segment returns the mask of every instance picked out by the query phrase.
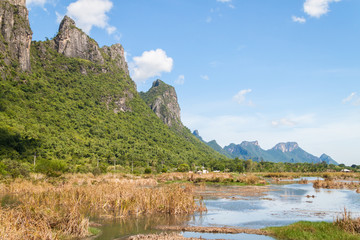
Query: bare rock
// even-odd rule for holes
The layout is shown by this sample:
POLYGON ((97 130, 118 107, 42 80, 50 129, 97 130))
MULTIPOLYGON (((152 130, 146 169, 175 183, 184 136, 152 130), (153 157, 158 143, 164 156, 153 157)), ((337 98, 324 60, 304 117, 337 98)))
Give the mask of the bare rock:
POLYGON ((153 111, 164 123, 170 127, 178 128, 179 127, 183 127, 181 120, 180 111, 180 107, 179 107, 177 95, 175 89, 171 86, 158 79, 153 84, 149 91, 145 93, 140 93, 140 95, 147 104, 153 111))
POLYGON ((100 51, 100 49, 96 41, 92 39, 85 33, 80 29, 76 27, 74 20, 67 16, 65 16, 60 25, 58 34, 54 39, 55 43, 55 47, 58 52, 68 57, 80 58, 85 59, 91 61, 95 63, 104 64, 104 59, 100 51))
POLYGON ((125 58, 125 54, 124 49, 121 44, 115 44, 109 47, 107 46, 102 47, 103 52, 107 55, 110 61, 115 64, 115 66, 121 69, 128 75, 129 75, 128 65, 127 64, 125 58))
POLYGON ((1 0, 0 3, 0 51, 6 64, 10 64, 14 60, 18 62, 19 66, 22 70, 26 71, 31 69, 30 60, 30 46, 32 38, 32 32, 30 28, 28 17, 28 12, 25 0, 8 0, 10 1, 1 0))

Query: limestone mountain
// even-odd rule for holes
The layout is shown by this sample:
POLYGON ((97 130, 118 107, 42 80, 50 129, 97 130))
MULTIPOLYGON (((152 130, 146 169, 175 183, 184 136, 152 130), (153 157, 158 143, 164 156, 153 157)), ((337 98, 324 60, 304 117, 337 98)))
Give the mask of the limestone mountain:
POLYGON ((266 150, 262 149, 257 141, 244 141, 240 144, 236 144, 232 143, 227 146, 223 148, 217 144, 215 140, 209 142, 205 142, 202 138, 196 129, 193 133, 197 138, 204 142, 218 152, 230 158, 251 159, 258 162, 262 161, 275 162, 303 163, 318 163, 325 162, 328 164, 333 164, 338 165, 338 163, 330 157, 324 154, 319 158, 303 150, 299 146, 296 142, 278 143, 272 149, 266 150))
POLYGON ((19 68, 24 71, 28 71, 31 69, 30 60, 30 46, 32 38, 32 32, 29 25, 28 12, 25 0, 1 0, 0 3, 0 54, 1 52, 0 59, 1 63, 0 68, 3 78, 10 75, 8 71, 6 71, 5 66, 12 65, 19 68))
POLYGON ((177 95, 175 89, 171 86, 158 79, 153 82, 152 86, 146 93, 142 92, 140 94, 141 97, 151 109, 166 125, 170 127, 179 129, 183 127, 181 120, 180 111, 180 107, 178 103, 177 95))
POLYGON ((338 165, 338 163, 333 159, 329 156, 325 154, 323 154, 320 156, 320 160, 323 162, 326 162, 328 164, 333 164, 338 165))
MULTIPOLYGON (((124 55, 124 50, 120 44, 100 48, 97 43, 77 27, 72 19, 65 17, 61 23, 57 34, 53 39, 45 41, 33 41, 30 45, 31 32, 27 18, 27 12, 24 1, 1 1, 1 35, 0 57, 2 62, 0 70, 0 159, 12 159, 28 165, 32 164, 35 153, 37 161, 58 160, 68 165, 68 171, 77 172, 85 172, 97 165, 120 164, 122 168, 131 169, 132 162, 136 170, 149 166, 160 171, 163 166, 176 167, 182 163, 201 165, 209 159, 226 159, 194 137, 188 129, 184 127, 181 133, 172 130, 162 122, 140 97, 135 84, 130 78, 124 55), (25 64, 27 60, 22 55, 28 51, 29 64, 25 64), (18 41, 11 42, 14 36, 18 41)), ((179 125, 180 115, 176 113, 170 122, 179 125)), ((175 105, 169 109, 177 111, 175 105)), ((169 95, 174 94, 169 90, 169 95)))
POLYGON ((203 142, 216 151, 229 158, 232 158, 232 155, 228 152, 223 149, 216 141, 217 140, 214 140, 207 142, 201 137, 198 130, 194 130, 193 133, 193 135, 199 139, 199 140, 203 142))

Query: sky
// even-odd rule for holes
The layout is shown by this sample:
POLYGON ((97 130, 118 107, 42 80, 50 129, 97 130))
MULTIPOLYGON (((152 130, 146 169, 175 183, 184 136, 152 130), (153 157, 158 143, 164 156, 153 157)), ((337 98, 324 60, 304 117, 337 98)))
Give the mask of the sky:
POLYGON ((215 139, 222 146, 234 143, 257 140, 262 148, 269 149, 281 142, 295 141, 306 151, 316 156, 326 153, 340 163, 360 165, 360 0, 354 0, 130 0, 27 0, 30 24, 34 33, 33 40, 50 39, 56 35, 59 23, 64 15, 72 17, 78 26, 98 42, 100 46, 120 43, 124 46, 132 79, 136 82, 138 91, 147 91, 154 80, 160 79, 176 88, 183 122, 191 131, 197 129, 206 142, 215 139))

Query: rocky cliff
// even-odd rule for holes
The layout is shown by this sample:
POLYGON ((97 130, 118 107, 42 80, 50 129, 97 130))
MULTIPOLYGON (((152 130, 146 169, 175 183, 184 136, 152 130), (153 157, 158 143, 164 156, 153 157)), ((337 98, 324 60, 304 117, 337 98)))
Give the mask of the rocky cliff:
POLYGON ((89 60, 96 63, 104 64, 104 59, 100 51, 98 44, 85 33, 83 31, 76 27, 74 20, 67 16, 65 16, 60 25, 59 30, 57 35, 54 39, 55 45, 56 50, 60 53, 68 57, 80 58, 89 60))
POLYGON ((129 72, 127 64, 125 58, 125 54, 124 49, 121 44, 115 44, 111 46, 105 46, 100 48, 97 42, 91 38, 79 28, 77 28, 74 20, 67 16, 65 16, 60 24, 58 34, 53 40, 56 51, 68 57, 79 58, 85 59, 98 64, 103 65, 103 71, 105 72, 109 70, 108 67, 113 66, 116 68, 121 69, 129 77, 129 72))
POLYGON ((164 123, 170 127, 178 128, 179 127, 184 127, 181 121, 180 112, 180 108, 178 102, 177 95, 175 89, 171 86, 158 79, 153 84, 149 91, 145 93, 140 93, 140 95, 146 103, 153 111, 164 123))
MULTIPOLYGON (((32 32, 30 28, 28 17, 28 10, 26 9, 26 5, 25 0, 0 0, 0 48, 1 54, 0 59, 1 61, 1 57, 7 65, 19 66, 22 70, 27 71, 31 69, 30 62, 30 46, 32 38, 32 32)), ((0 67, 0 69, 4 67, 0 67)))
POLYGON ((299 148, 299 145, 295 142, 288 142, 286 143, 279 143, 272 149, 274 150, 278 150, 284 153, 286 152, 290 152, 294 151, 294 150, 299 148))

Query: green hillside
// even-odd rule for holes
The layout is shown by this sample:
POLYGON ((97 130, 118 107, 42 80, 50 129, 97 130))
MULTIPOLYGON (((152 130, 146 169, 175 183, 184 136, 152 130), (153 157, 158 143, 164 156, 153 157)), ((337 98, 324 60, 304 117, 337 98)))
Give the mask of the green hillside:
POLYGON ((104 67, 84 59, 65 57, 53 49, 51 40, 44 42, 32 42, 31 49, 31 73, 21 72, 15 62, 11 65, 5 65, 0 83, 0 159, 9 159, 32 163, 36 152, 37 161, 56 159, 66 163, 69 171, 88 171, 98 164, 111 164, 115 161, 129 170, 133 162, 135 167, 149 167, 160 170, 163 164, 170 167, 176 167, 183 162, 190 165, 201 164, 211 159, 219 159, 223 157, 193 137, 189 130, 185 129, 183 134, 178 134, 167 127, 151 110, 138 95, 134 82, 120 69, 113 66, 111 60, 107 60, 105 66, 108 71, 104 72, 104 67), (124 111, 119 110, 117 99, 124 99, 126 107, 124 111))

